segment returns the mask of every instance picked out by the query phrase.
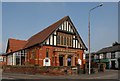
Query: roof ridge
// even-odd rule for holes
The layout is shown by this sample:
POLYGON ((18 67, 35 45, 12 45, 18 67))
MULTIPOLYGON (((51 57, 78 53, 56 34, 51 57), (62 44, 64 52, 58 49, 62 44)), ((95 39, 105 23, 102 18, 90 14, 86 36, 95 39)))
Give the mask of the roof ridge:
POLYGON ((26 40, 18 39, 14 38, 10 38, 7 40, 13 40, 24 41, 28 41, 26 40))
POLYGON ((60 21, 61 20, 65 18, 69 18, 69 16, 66 16, 64 17, 50 25, 46 27, 39 32, 30 37, 28 40, 29 42, 29 39, 38 34, 44 31, 49 28, 53 25, 60 21))
MULTIPOLYGON (((39 32, 30 37, 27 41, 29 42, 25 45, 25 48, 30 46, 32 45, 26 46, 31 42, 29 41, 33 39, 36 38, 37 35, 41 36, 39 35, 41 34, 45 35, 43 33, 47 32, 45 33, 50 33, 49 34, 50 35, 61 23, 68 19, 70 19, 69 16, 66 16, 64 17, 52 24, 45 28, 39 32), (52 28, 51 31, 50 29, 51 27, 52 28), (50 30, 50 31, 46 32, 48 30, 50 30)), ((45 36, 42 40, 45 40, 46 39, 48 34, 46 36, 46 38, 45 36)), ((43 41, 41 41, 41 42, 42 42, 43 41)))

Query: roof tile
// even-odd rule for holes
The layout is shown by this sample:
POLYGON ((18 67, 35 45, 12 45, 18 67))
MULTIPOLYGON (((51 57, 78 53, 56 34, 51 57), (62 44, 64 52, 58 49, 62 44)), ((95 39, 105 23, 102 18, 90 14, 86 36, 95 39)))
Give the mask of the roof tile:
MULTIPOLYGON (((9 46, 8 44, 10 50, 13 52, 14 51, 16 51, 24 48, 24 47, 27 42, 26 40, 21 40, 11 38, 7 40, 9 41, 8 42, 9 46)), ((7 50, 8 52, 8 49, 7 50)))

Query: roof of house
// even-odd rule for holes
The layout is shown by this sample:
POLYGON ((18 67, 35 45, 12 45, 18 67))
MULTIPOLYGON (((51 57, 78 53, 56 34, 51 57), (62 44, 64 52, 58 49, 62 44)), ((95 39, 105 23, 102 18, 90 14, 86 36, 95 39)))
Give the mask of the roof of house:
POLYGON ((34 35, 30 38, 29 37, 28 42, 25 46, 25 48, 27 48, 36 44, 40 44, 41 43, 45 40, 46 40, 48 36, 54 32, 58 26, 60 26, 62 22, 63 22, 69 18, 70 17, 66 16, 65 17, 51 25, 38 33, 34 35))
MULTIPOLYGON (((16 51, 25 48, 23 49, 31 47, 38 44, 41 44, 54 32, 64 21, 69 20, 71 21, 69 17, 70 16, 65 16, 65 17, 59 20, 53 24, 41 31, 29 38, 27 41, 23 40, 13 39, 9 39, 8 41, 10 48, 12 51, 16 51)), ((84 43, 79 35, 78 35, 82 43, 85 48, 83 49, 86 49, 87 51, 87 49, 84 43)), ((78 34, 77 30, 75 29, 77 33, 78 34)), ((73 24, 72 21, 71 23, 73 24)), ((7 49, 8 51, 8 46, 7 49)))
POLYGON ((6 53, 1 53, 0 56, 6 56, 8 54, 6 53))
POLYGON ((19 50, 24 48, 24 47, 27 42, 26 40, 21 40, 10 38, 8 40, 8 44, 6 52, 8 52, 8 49, 10 49, 10 51, 13 51, 11 52, 19 50))
POLYGON ((101 50, 97 51, 97 54, 104 53, 115 52, 120 51, 120 44, 116 44, 118 45, 109 46, 111 47, 102 48, 101 50))
MULTIPOLYGON (((33 46, 37 44, 40 44, 44 42, 56 29, 66 20, 70 20, 71 21, 69 17, 70 16, 65 16, 65 17, 56 22, 45 29, 38 33, 34 35, 30 38, 28 40, 27 45, 26 43, 25 48, 27 48, 33 46)), ((87 49, 81 38, 82 37, 78 37, 81 39, 82 43, 83 44, 85 48, 83 49, 86 49, 87 51, 87 49)), ((77 32, 77 34, 78 34, 78 33, 77 32)))

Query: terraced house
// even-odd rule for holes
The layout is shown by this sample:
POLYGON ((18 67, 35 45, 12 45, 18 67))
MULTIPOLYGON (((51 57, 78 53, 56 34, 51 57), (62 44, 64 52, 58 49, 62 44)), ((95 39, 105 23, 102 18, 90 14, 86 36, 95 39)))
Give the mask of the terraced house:
POLYGON ((27 40, 9 39, 8 40, 6 53, 7 59, 7 65, 25 65, 26 63, 34 65, 47 66, 75 66, 79 63, 81 66, 82 67, 85 62, 84 54, 84 50, 88 50, 87 49, 79 34, 76 29, 69 16, 65 16, 65 17, 56 22, 43 30, 40 32, 34 35, 27 40))
POLYGON ((115 43, 112 44, 114 45, 107 47, 103 48, 96 52, 96 56, 95 57, 94 62, 105 63, 106 64, 106 68, 109 69, 116 69, 120 67, 120 61, 119 63, 120 53, 120 43, 115 42, 115 43))

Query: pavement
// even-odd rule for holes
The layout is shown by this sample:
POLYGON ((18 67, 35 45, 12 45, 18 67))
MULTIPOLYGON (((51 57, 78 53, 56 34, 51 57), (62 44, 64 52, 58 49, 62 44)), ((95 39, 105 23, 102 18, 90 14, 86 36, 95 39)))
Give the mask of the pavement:
POLYGON ((118 70, 106 70, 105 72, 101 72, 94 74, 89 74, 91 75, 86 74, 74 75, 61 75, 57 76, 51 75, 42 75, 38 74, 34 75, 23 74, 11 73, 2 73, 2 79, 118 79, 118 70))

